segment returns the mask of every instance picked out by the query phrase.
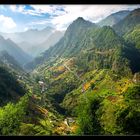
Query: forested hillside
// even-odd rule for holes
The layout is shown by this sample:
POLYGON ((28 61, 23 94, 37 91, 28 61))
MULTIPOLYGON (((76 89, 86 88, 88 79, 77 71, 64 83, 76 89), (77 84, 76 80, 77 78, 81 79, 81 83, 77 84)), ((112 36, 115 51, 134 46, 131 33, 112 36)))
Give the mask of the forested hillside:
POLYGON ((0 82, 1 80, 0 85, 0 98, 1 102, 0 102, 1 104, 0 105, 3 105, 11 100, 16 101, 19 97, 24 95, 25 94, 25 90, 16 80, 14 76, 15 75, 13 75, 6 70, 4 69, 6 68, 0 67, 0 82))
MULTIPOLYGON (((0 53, 0 114, 0 135, 31 135, 35 136, 44 135, 69 135, 112 135, 140 135, 140 108, 139 104, 140 98, 140 35, 140 9, 136 9, 131 11, 122 11, 112 14, 108 17, 100 22, 101 25, 93 23, 81 17, 79 17, 70 24, 61 39, 52 46, 47 49, 37 57, 28 63, 27 60, 23 69, 16 58, 10 54, 7 50, 0 53)), ((3 45, 8 42, 2 36, 1 38, 3 45)), ((47 41, 43 41, 43 45, 48 46, 47 41)))
POLYGON ((11 56, 15 58, 18 63, 22 65, 29 62, 29 60, 30 62, 32 58, 21 49, 17 46, 18 45, 11 40, 9 39, 4 39, 4 37, 0 36, 0 52, 3 51, 7 51, 11 56))
POLYGON ((140 15, 139 17, 140 13, 140 9, 136 9, 129 13, 123 20, 122 20, 117 23, 118 24, 113 25, 114 30, 120 35, 123 35, 128 32, 132 30, 133 30, 134 27, 138 24, 139 24, 140 20, 140 15))
POLYGON ((126 17, 130 12, 131 11, 124 10, 122 11, 120 11, 112 14, 108 16, 104 19, 99 22, 98 23, 99 26, 113 26, 114 25, 126 17))

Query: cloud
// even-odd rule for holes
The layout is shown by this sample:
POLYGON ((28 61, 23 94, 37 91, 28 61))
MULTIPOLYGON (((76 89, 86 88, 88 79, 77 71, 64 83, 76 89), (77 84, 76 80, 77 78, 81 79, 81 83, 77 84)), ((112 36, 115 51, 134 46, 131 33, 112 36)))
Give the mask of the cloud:
POLYGON ((51 23, 50 18, 49 20, 45 20, 35 21, 28 24, 28 25, 32 26, 30 25, 39 25, 50 24, 51 23))
MULTIPOLYGON (((140 7, 140 5, 29 5, 34 9, 30 10, 33 11, 29 14, 37 14, 39 15, 47 13, 51 16, 46 20, 45 18, 44 21, 37 21, 36 23, 41 25, 46 24, 48 23, 53 25, 57 30, 62 30, 66 29, 69 24, 74 20, 79 17, 83 17, 85 19, 95 23, 99 22, 99 21, 113 13, 117 12, 121 10, 132 10, 136 8, 140 7)), ((34 23, 35 25, 35 22, 34 23)))
POLYGON ((0 10, 1 10, 5 11, 6 9, 4 5, 0 5, 0 10))
POLYGON ((51 25, 57 29, 58 30, 65 30, 72 21, 79 17, 83 17, 86 20, 88 20, 95 23, 99 22, 99 21, 113 13, 117 12, 121 10, 132 10, 136 8, 140 7, 140 5, 16 5, 11 5, 10 8, 13 12, 16 12, 21 13, 25 15, 36 16, 36 22, 35 20, 30 22, 29 24, 31 27, 31 25, 35 26, 36 25, 41 26, 46 25, 51 25), (41 15, 41 19, 39 18, 41 15))
POLYGON ((15 5, 10 5, 9 8, 13 11, 11 12, 15 12, 27 15, 40 16, 42 15, 40 13, 35 11, 35 10, 30 9, 26 9, 26 6, 24 5, 17 5, 19 6, 15 5))
POLYGON ((64 7, 60 5, 32 5, 30 6, 34 9, 34 13, 35 12, 39 14, 39 13, 42 14, 46 14, 47 13, 54 16, 61 15, 65 13, 62 9, 64 7))
POLYGON ((89 20, 92 22, 96 22, 95 23, 99 21, 113 13, 117 12, 121 10, 132 10, 136 8, 140 7, 140 5, 64 5, 63 7, 65 12, 63 12, 63 14, 52 18, 52 24, 58 29, 63 29, 67 26, 74 20, 79 17, 83 17, 84 19, 89 20))
POLYGON ((34 29, 43 30, 41 29, 48 27, 46 26, 54 28, 55 30, 55 28, 52 24, 50 19, 46 19, 42 20, 34 21, 27 23, 26 27, 27 25, 28 29, 34 29))
POLYGON ((15 12, 16 12, 16 8, 17 10, 16 5, 11 5, 9 6, 12 11, 15 12))
POLYGON ((56 15, 60 15, 64 13, 65 12, 61 10, 62 6, 50 5, 30 5, 29 4, 27 9, 26 7, 28 6, 23 5, 10 5, 9 8, 14 12, 16 12, 21 13, 26 15, 27 14, 35 16, 43 16, 44 14, 48 14, 56 16, 56 15))
POLYGON ((30 29, 27 27, 25 27, 24 30, 24 32, 30 29))
POLYGON ((3 15, 0 15, 0 21, 1 29, 5 31, 9 31, 7 30, 12 29, 16 27, 16 24, 11 17, 7 17, 3 15))

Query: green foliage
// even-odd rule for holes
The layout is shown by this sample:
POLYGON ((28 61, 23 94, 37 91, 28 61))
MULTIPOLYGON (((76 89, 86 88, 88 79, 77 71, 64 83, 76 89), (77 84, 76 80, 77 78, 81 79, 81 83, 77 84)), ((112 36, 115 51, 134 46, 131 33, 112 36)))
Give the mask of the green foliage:
POLYGON ((107 94, 101 97, 101 96, 94 95, 94 96, 91 100, 91 97, 89 98, 90 100, 83 99, 81 104, 79 106, 78 111, 77 109, 78 115, 78 123, 79 127, 77 131, 77 134, 82 135, 126 135, 132 134, 133 135, 139 134, 140 126, 139 121, 140 117, 139 98, 139 94, 140 86, 136 85, 137 86, 131 87, 126 91, 124 100, 115 104, 110 100, 109 99, 114 98, 116 97, 111 94, 107 94))
POLYGON ((130 12, 130 14, 129 14, 122 20, 113 26, 113 27, 118 34, 123 35, 128 32, 132 30, 133 30, 133 29, 136 25, 140 23, 140 15, 139 17, 140 13, 140 8, 136 9, 130 12))
MULTIPOLYGON (((81 135, 96 135, 100 134, 101 130, 101 128, 99 120, 99 116, 97 115, 97 111, 100 105, 101 99, 97 97, 93 97, 95 98, 89 100, 85 99, 83 100, 81 106, 80 104, 78 111, 77 109, 78 117, 78 121, 79 127, 77 131, 78 134, 81 135)), ((87 98, 86 96, 85 98, 87 98)))
MULTIPOLYGON (((79 18, 76 20, 70 25, 65 33, 64 37, 57 43, 42 54, 42 56, 36 57, 34 61, 28 64, 27 65, 28 68, 31 69, 35 68, 37 65, 42 64, 47 60, 51 60, 51 57, 55 57, 63 55, 64 56, 72 56, 77 54, 81 49, 81 44, 79 47, 79 43, 80 45, 82 39, 85 34, 86 31, 91 27, 96 27, 96 25, 88 21, 86 21, 82 18, 79 18)), ((84 43, 84 39, 82 42, 84 43)))
MULTIPOLYGON (((101 105, 101 107, 98 111, 98 115, 99 114, 101 115, 100 120, 101 126, 103 130, 102 130, 101 134, 106 135, 112 135, 119 134, 120 132, 120 128, 116 123, 116 119, 115 115, 116 111, 116 106, 111 102, 107 99, 104 99, 101 105)), ((108 97, 110 96, 108 95, 107 95, 108 97)))
POLYGON ((133 30, 129 32, 124 35, 125 40, 134 44, 135 44, 136 48, 140 49, 140 24, 136 25, 138 26, 135 26, 133 30))
POLYGON ((31 124, 27 123, 29 124, 25 123, 21 123, 20 128, 19 136, 20 135, 24 135, 28 136, 28 135, 32 136, 35 135, 34 129, 35 125, 36 124, 31 124))
POLYGON ((140 70, 140 65, 136 63, 140 61, 140 51, 139 53, 138 49, 136 49, 133 45, 129 44, 128 43, 128 47, 124 48, 123 51, 123 55, 126 59, 127 57, 127 62, 128 68, 130 68, 133 74, 134 73, 139 72, 140 70))
POLYGON ((140 133, 140 105, 139 101, 140 95, 139 97, 140 91, 140 86, 138 85, 134 86, 133 86, 128 89, 125 93, 125 101, 127 106, 119 111, 118 114, 119 114, 117 118, 117 125, 118 125, 122 128, 122 132, 125 134, 134 135, 139 135, 140 133))
MULTIPOLYGON (((32 62, 31 67, 33 68, 40 64, 44 64, 38 67, 38 74, 34 73, 35 77, 34 77, 32 86, 34 86, 33 93, 40 95, 40 90, 37 82, 41 77, 46 84, 48 89, 43 92, 46 94, 45 107, 49 104, 52 104, 52 108, 63 114, 73 116, 78 116, 78 126, 77 135, 110 135, 139 134, 140 127, 140 110, 139 106, 140 90, 139 85, 128 88, 130 84, 133 85, 131 78, 135 72, 140 72, 140 67, 139 63, 140 59, 139 44, 139 27, 135 27, 139 22, 139 9, 132 12, 123 20, 114 26, 115 31, 110 27, 105 26, 101 28, 89 22, 79 18, 70 25, 65 33, 64 37, 55 45, 42 54, 43 55, 37 58, 32 62), (82 80, 78 78, 68 70, 58 70, 56 66, 62 66, 63 62, 70 58, 74 58, 73 64, 70 68, 74 73, 79 75, 82 80), (91 85, 90 88, 86 88, 86 92, 81 92, 82 86, 81 81, 85 81, 86 85, 91 85), (118 32, 122 35, 125 34, 125 40, 117 34, 118 32)), ((53 127, 49 120, 45 118, 45 119, 38 122, 38 124, 24 123, 21 126, 20 134, 29 135, 51 135, 53 127)), ((3 134, 13 133, 11 129, 6 127, 2 129, 3 134)), ((5 84, 1 83, 1 88, 2 90, 6 88, 5 84)), ((19 123, 15 126, 18 126, 15 132, 18 132, 19 127, 19 123)), ((8 108, 14 107, 12 103, 8 108)), ((16 111, 12 113, 16 115, 16 111)))
POLYGON ((15 57, 11 57, 13 56, 9 55, 7 51, 1 51, 0 54, 0 64, 8 68, 9 69, 14 70, 18 72, 23 72, 23 70, 20 65, 14 58, 15 57))
POLYGON ((72 73, 68 72, 69 73, 65 73, 62 77, 60 76, 61 78, 57 80, 53 79, 54 78, 50 79, 53 81, 50 84, 49 89, 48 87, 47 93, 49 96, 53 98, 54 105, 56 106, 58 111, 59 111, 59 109, 60 109, 60 113, 61 112, 64 112, 63 109, 59 108, 58 107, 59 106, 58 103, 61 103, 66 95, 68 93, 75 89, 79 86, 79 81, 72 73))
MULTIPOLYGON (((132 70, 133 74, 134 73, 140 70, 140 65, 136 65, 135 63, 136 61, 140 61, 140 54, 136 49, 136 48, 131 45, 130 47, 129 44, 125 42, 123 38, 118 35, 111 27, 107 26, 100 28, 93 24, 81 18, 79 18, 73 22, 68 28, 63 38, 55 45, 42 54, 41 58, 36 58, 34 62, 33 60, 33 65, 43 64, 46 61, 51 61, 52 56, 53 57, 58 60, 60 56, 65 58, 70 57, 76 57, 75 62, 76 66, 77 66, 79 71, 86 72, 95 69, 111 69, 119 75, 124 75, 122 76, 130 75, 132 70), (135 55, 136 56, 135 58, 131 57, 135 55)), ((126 18, 130 17, 132 18, 134 13, 134 17, 136 24, 134 24, 134 25, 138 24, 139 18, 137 21, 136 16, 140 17, 134 12, 139 13, 139 9, 131 13, 126 18)))
POLYGON ((30 124, 22 123, 20 127, 20 135, 30 135, 34 136, 35 134, 35 136, 50 135, 52 134, 52 127, 53 127, 49 120, 47 119, 43 119, 45 120, 41 120, 40 119, 39 124, 35 125, 37 124, 30 124))
POLYGON ((92 90, 94 89, 95 85, 94 83, 90 83, 92 84, 90 85, 92 90))
POLYGON ((128 89, 126 92, 124 96, 125 96, 125 100, 129 101, 133 101, 137 102, 135 101, 139 102, 140 96, 140 86, 138 85, 134 85, 136 86, 133 86, 129 88, 128 89))
POLYGON ((1 108, 0 109, 0 134, 3 135, 18 135, 19 128, 20 124, 25 118, 24 118, 25 116, 28 103, 28 96, 26 95, 27 96, 23 96, 17 104, 9 103, 5 106, 1 108))
POLYGON ((16 80, 15 75, 7 71, 5 68, 1 67, 0 68, 0 82, 1 80, 0 85, 0 98, 1 102, 0 104, 1 106, 6 104, 9 101, 15 101, 18 96, 21 96, 25 94, 25 90, 20 83, 16 80))

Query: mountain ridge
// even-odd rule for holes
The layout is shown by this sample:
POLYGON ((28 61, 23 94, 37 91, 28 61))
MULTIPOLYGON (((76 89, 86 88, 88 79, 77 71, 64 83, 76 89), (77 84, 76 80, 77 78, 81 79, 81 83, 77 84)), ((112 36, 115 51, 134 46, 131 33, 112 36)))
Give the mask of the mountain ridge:
POLYGON ((118 24, 113 25, 113 29, 120 35, 123 35, 127 32, 131 31, 136 25, 140 23, 140 15, 139 17, 140 13, 140 8, 138 8, 132 11, 122 20, 117 23, 118 24))
POLYGON ((18 47, 16 43, 15 43, 10 39, 4 39, 4 37, 0 36, 0 51, 6 50, 9 54, 15 58, 20 64, 24 64, 30 61, 31 60, 30 56, 25 53, 22 49, 18 47))
POLYGON ((129 10, 121 10, 123 11, 116 12, 108 16, 99 22, 97 24, 102 27, 103 26, 112 26, 117 23, 121 20, 125 18, 130 12, 129 10))

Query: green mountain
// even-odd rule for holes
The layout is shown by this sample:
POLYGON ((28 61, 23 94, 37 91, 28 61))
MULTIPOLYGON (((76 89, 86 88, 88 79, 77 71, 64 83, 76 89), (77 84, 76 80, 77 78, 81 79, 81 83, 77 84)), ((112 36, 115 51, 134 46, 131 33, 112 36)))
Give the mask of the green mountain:
POLYGON ((32 62, 27 65, 28 68, 28 66, 33 68, 39 64, 43 64, 45 61, 54 60, 52 59, 66 58, 76 57, 76 60, 79 65, 81 65, 81 68, 86 69, 90 68, 85 66, 86 65, 93 65, 89 67, 100 69, 101 68, 109 68, 116 71, 120 71, 123 72, 123 69, 130 68, 131 68, 132 72, 134 73, 138 71, 139 71, 140 66, 139 65, 135 68, 132 66, 135 65, 135 60, 140 61, 139 54, 135 47, 131 46, 124 41, 123 38, 119 37, 111 27, 103 26, 105 27, 100 28, 94 24, 81 18, 79 18, 73 22, 68 28, 63 38, 55 45, 42 54, 43 55, 37 58, 32 62), (130 54, 137 56, 136 57, 135 59, 130 55, 130 54), (84 61, 82 62, 78 62, 82 60, 84 61))
POLYGON ((31 56, 34 57, 38 55, 42 52, 46 50, 51 46, 55 44, 63 35, 64 33, 62 31, 58 31, 51 27, 47 27, 45 28, 40 30, 34 29, 30 29, 26 31, 22 32, 10 33, 1 33, 0 31, 0 35, 2 35, 5 39, 9 39, 8 38, 15 42, 22 50, 31 56))
POLYGON ((140 49, 140 24, 136 25, 138 26, 135 26, 133 30, 125 34, 124 37, 126 40, 127 41, 133 43, 136 47, 136 48, 140 49))
MULTIPOLYGON (((66 54, 66 49, 62 50, 63 49, 59 50, 55 54, 59 56, 61 50, 61 57, 56 57, 53 63, 47 58, 52 56, 49 56, 55 52, 50 53, 49 50, 45 52, 48 56, 43 55, 46 59, 46 62, 42 65, 37 68, 40 74, 41 73, 48 73, 52 75, 52 76, 56 74, 56 76, 62 73, 58 73, 50 69, 50 70, 46 72, 41 72, 45 69, 49 69, 49 67, 61 66, 67 60, 72 59, 74 67, 75 68, 72 67, 76 73, 85 73, 94 70, 99 69, 107 69, 111 70, 120 76, 128 76, 132 74, 130 73, 135 73, 139 71, 140 71, 140 65, 136 63, 140 60, 140 54, 138 50, 132 45, 125 42, 121 37, 116 34, 114 30, 110 27, 105 26, 101 28, 91 27, 81 38, 77 44, 77 48, 75 48, 72 53, 70 48, 68 48, 69 52, 68 50, 66 54), (84 40, 83 42, 80 40, 84 40), (52 73, 48 72, 52 71, 52 73)), ((68 45, 71 40, 65 45, 68 46, 68 45)), ((59 94, 62 95, 60 91, 58 91, 59 94)), ((57 45, 53 47, 58 47, 57 45)), ((63 47, 63 43, 61 46, 63 47)), ((69 35, 69 32, 65 32, 68 33, 69 35)), ((73 36, 73 34, 70 35, 73 36)), ((64 78, 63 81, 65 81, 64 78)), ((58 82, 57 85, 58 87, 58 82)))
POLYGON ((84 36, 86 31, 90 28, 93 27, 93 28, 97 27, 96 25, 88 21, 86 21, 82 18, 80 17, 74 21, 68 28, 65 33, 63 38, 56 44, 43 53, 42 54, 42 55, 36 58, 35 59, 35 60, 28 64, 26 66, 27 69, 31 69, 35 67, 37 66, 35 65, 41 64, 48 59, 52 59, 50 58, 63 55, 68 56, 70 54, 75 54, 81 50, 81 46, 76 45, 78 44, 82 41, 79 40, 84 36))
MULTIPOLYGON (((0 98, 4 106, 0 108, 0 134, 3 135, 81 135, 140 135, 140 102, 140 64, 139 35, 139 27, 137 18, 138 9, 136 9, 112 27, 106 26, 101 27, 80 17, 73 21, 67 29, 60 41, 25 66, 31 72, 22 74, 18 73, 17 77, 12 71, 5 66, 4 68, 0 68, 0 93, 1 94, 0 98), (123 27, 127 24, 126 20, 133 16, 134 17, 134 23, 130 22, 130 31, 127 26, 124 32, 120 37, 120 30, 112 29, 121 22, 123 27), (21 96, 24 94, 26 89, 28 89, 28 93, 16 103, 7 103, 10 101, 15 101, 14 97, 21 96)), ((10 57, 6 57, 8 62, 14 64, 14 60, 11 58, 12 62, 10 61, 10 57)), ((2 58, 7 56, 5 52, 2 58)), ((1 63, 5 62, 5 58, 1 63)))
POLYGON ((92 37, 92 43, 88 38, 86 42, 88 42, 89 43, 87 49, 89 46, 89 51, 88 49, 80 53, 79 56, 77 53, 77 58, 78 62, 77 63, 81 61, 81 67, 82 65, 82 61, 80 60, 83 60, 83 69, 86 68, 85 65, 86 62, 88 68, 91 69, 100 69, 104 68, 111 69, 117 72, 122 72, 124 69, 125 72, 123 73, 127 73, 125 70, 131 68, 132 73, 134 73, 140 70, 140 65, 137 65, 135 61, 139 61, 140 59, 138 50, 132 45, 127 43, 122 39, 124 38, 119 37, 112 28, 108 27, 103 27, 93 32, 95 33, 91 35, 92 37), (132 57, 135 55, 135 58, 132 57))
POLYGON ((14 59, 15 58, 11 56, 6 52, 8 51, 1 51, 0 53, 0 57, 1 65, 4 65, 9 68, 19 72, 23 72, 23 70, 19 63, 14 59))
MULTIPOLYGON (((51 55, 51 57, 56 56, 54 55, 62 56, 66 56, 75 55, 82 49, 82 45, 76 45, 82 43, 80 39, 84 37, 87 30, 91 28, 91 27, 94 28, 96 27, 96 25, 88 21, 86 21, 82 18, 80 17, 74 21, 67 29, 63 38, 54 46, 52 46, 54 47, 48 50, 48 51, 51 55), (49 51, 50 50, 50 53, 49 51)), ((47 51, 45 52, 47 53, 47 51)))
MULTIPOLYGON (((76 118, 76 123, 73 124, 79 128, 73 131, 70 131, 71 134, 88 135, 86 134, 93 135, 108 134, 112 135, 115 134, 127 134, 128 132, 132 134, 138 134, 139 126, 127 122, 132 119, 134 121, 135 117, 134 115, 136 111, 139 115, 138 108, 135 104, 132 108, 130 102, 136 101, 138 99, 130 99, 132 98, 125 95, 131 93, 131 89, 134 93, 136 97, 139 91, 139 87, 134 87, 139 84, 139 80, 140 64, 138 63, 140 60, 140 53, 134 43, 128 41, 122 37, 119 36, 112 28, 108 26, 100 27, 81 18, 77 18, 68 28, 65 33, 64 37, 55 45, 43 53, 40 58, 36 58, 34 62, 29 64, 30 66, 34 63, 34 69, 31 73, 32 77, 37 80, 34 88, 33 93, 37 92, 39 96, 39 89, 42 90, 36 85, 39 80, 44 81, 46 86, 44 93, 51 103, 52 107, 53 108, 65 116, 71 116, 72 118, 76 118), (133 114, 129 116, 129 112, 133 114), (120 123, 124 120, 124 124, 120 123), (126 117, 122 117, 123 114, 126 117), (126 114, 124 113, 126 110, 126 114)), ((66 134, 70 133, 64 130, 59 130, 60 136, 62 133, 66 134)), ((47 100, 45 105, 47 109, 47 100)), ((73 125, 69 126, 73 128, 73 125)))
MULTIPOLYGON (((64 33, 65 32, 59 31, 53 31, 55 32, 51 33, 52 34, 48 37, 47 38, 44 42, 42 42, 39 44, 33 46, 29 49, 28 47, 28 51, 30 51, 30 52, 34 57, 39 55, 41 53, 48 49, 52 46, 53 46, 63 37, 64 33)), ((24 45, 23 48, 25 48, 24 45)), ((21 45, 23 45, 22 43, 21 45)))
POLYGON ((0 36, 1 34, 4 38, 8 39, 9 38, 14 41, 14 42, 18 44, 18 43, 25 42, 26 42, 32 45, 39 44, 46 40, 47 36, 48 38, 54 30, 52 27, 47 27, 41 30, 35 29, 30 29, 24 32, 8 33, 2 33, 1 31, 0 36))
POLYGON ((9 102, 10 101, 14 102, 18 101, 19 98, 24 95, 26 91, 25 90, 22 86, 17 80, 14 73, 11 73, 6 70, 6 67, 0 67, 0 82, 1 80, 0 85, 0 106, 2 106, 9 102))
POLYGON ((134 27, 138 24, 140 24, 140 8, 139 8, 137 9, 136 9, 132 11, 123 19, 117 23, 118 24, 113 25, 114 30, 120 35, 124 35, 125 33, 130 31, 133 30, 134 27))
POLYGON ((31 59, 32 58, 28 55, 14 43, 12 40, 8 39, 7 40, 5 39, 1 36, 0 37, 0 51, 6 51, 13 57, 18 61, 18 63, 22 65, 30 61, 31 59))
POLYGON ((98 25, 102 27, 103 26, 112 26, 116 24, 121 20, 125 18, 130 12, 131 11, 125 10, 121 11, 120 11, 112 14, 108 16, 104 19, 97 23, 98 25))

